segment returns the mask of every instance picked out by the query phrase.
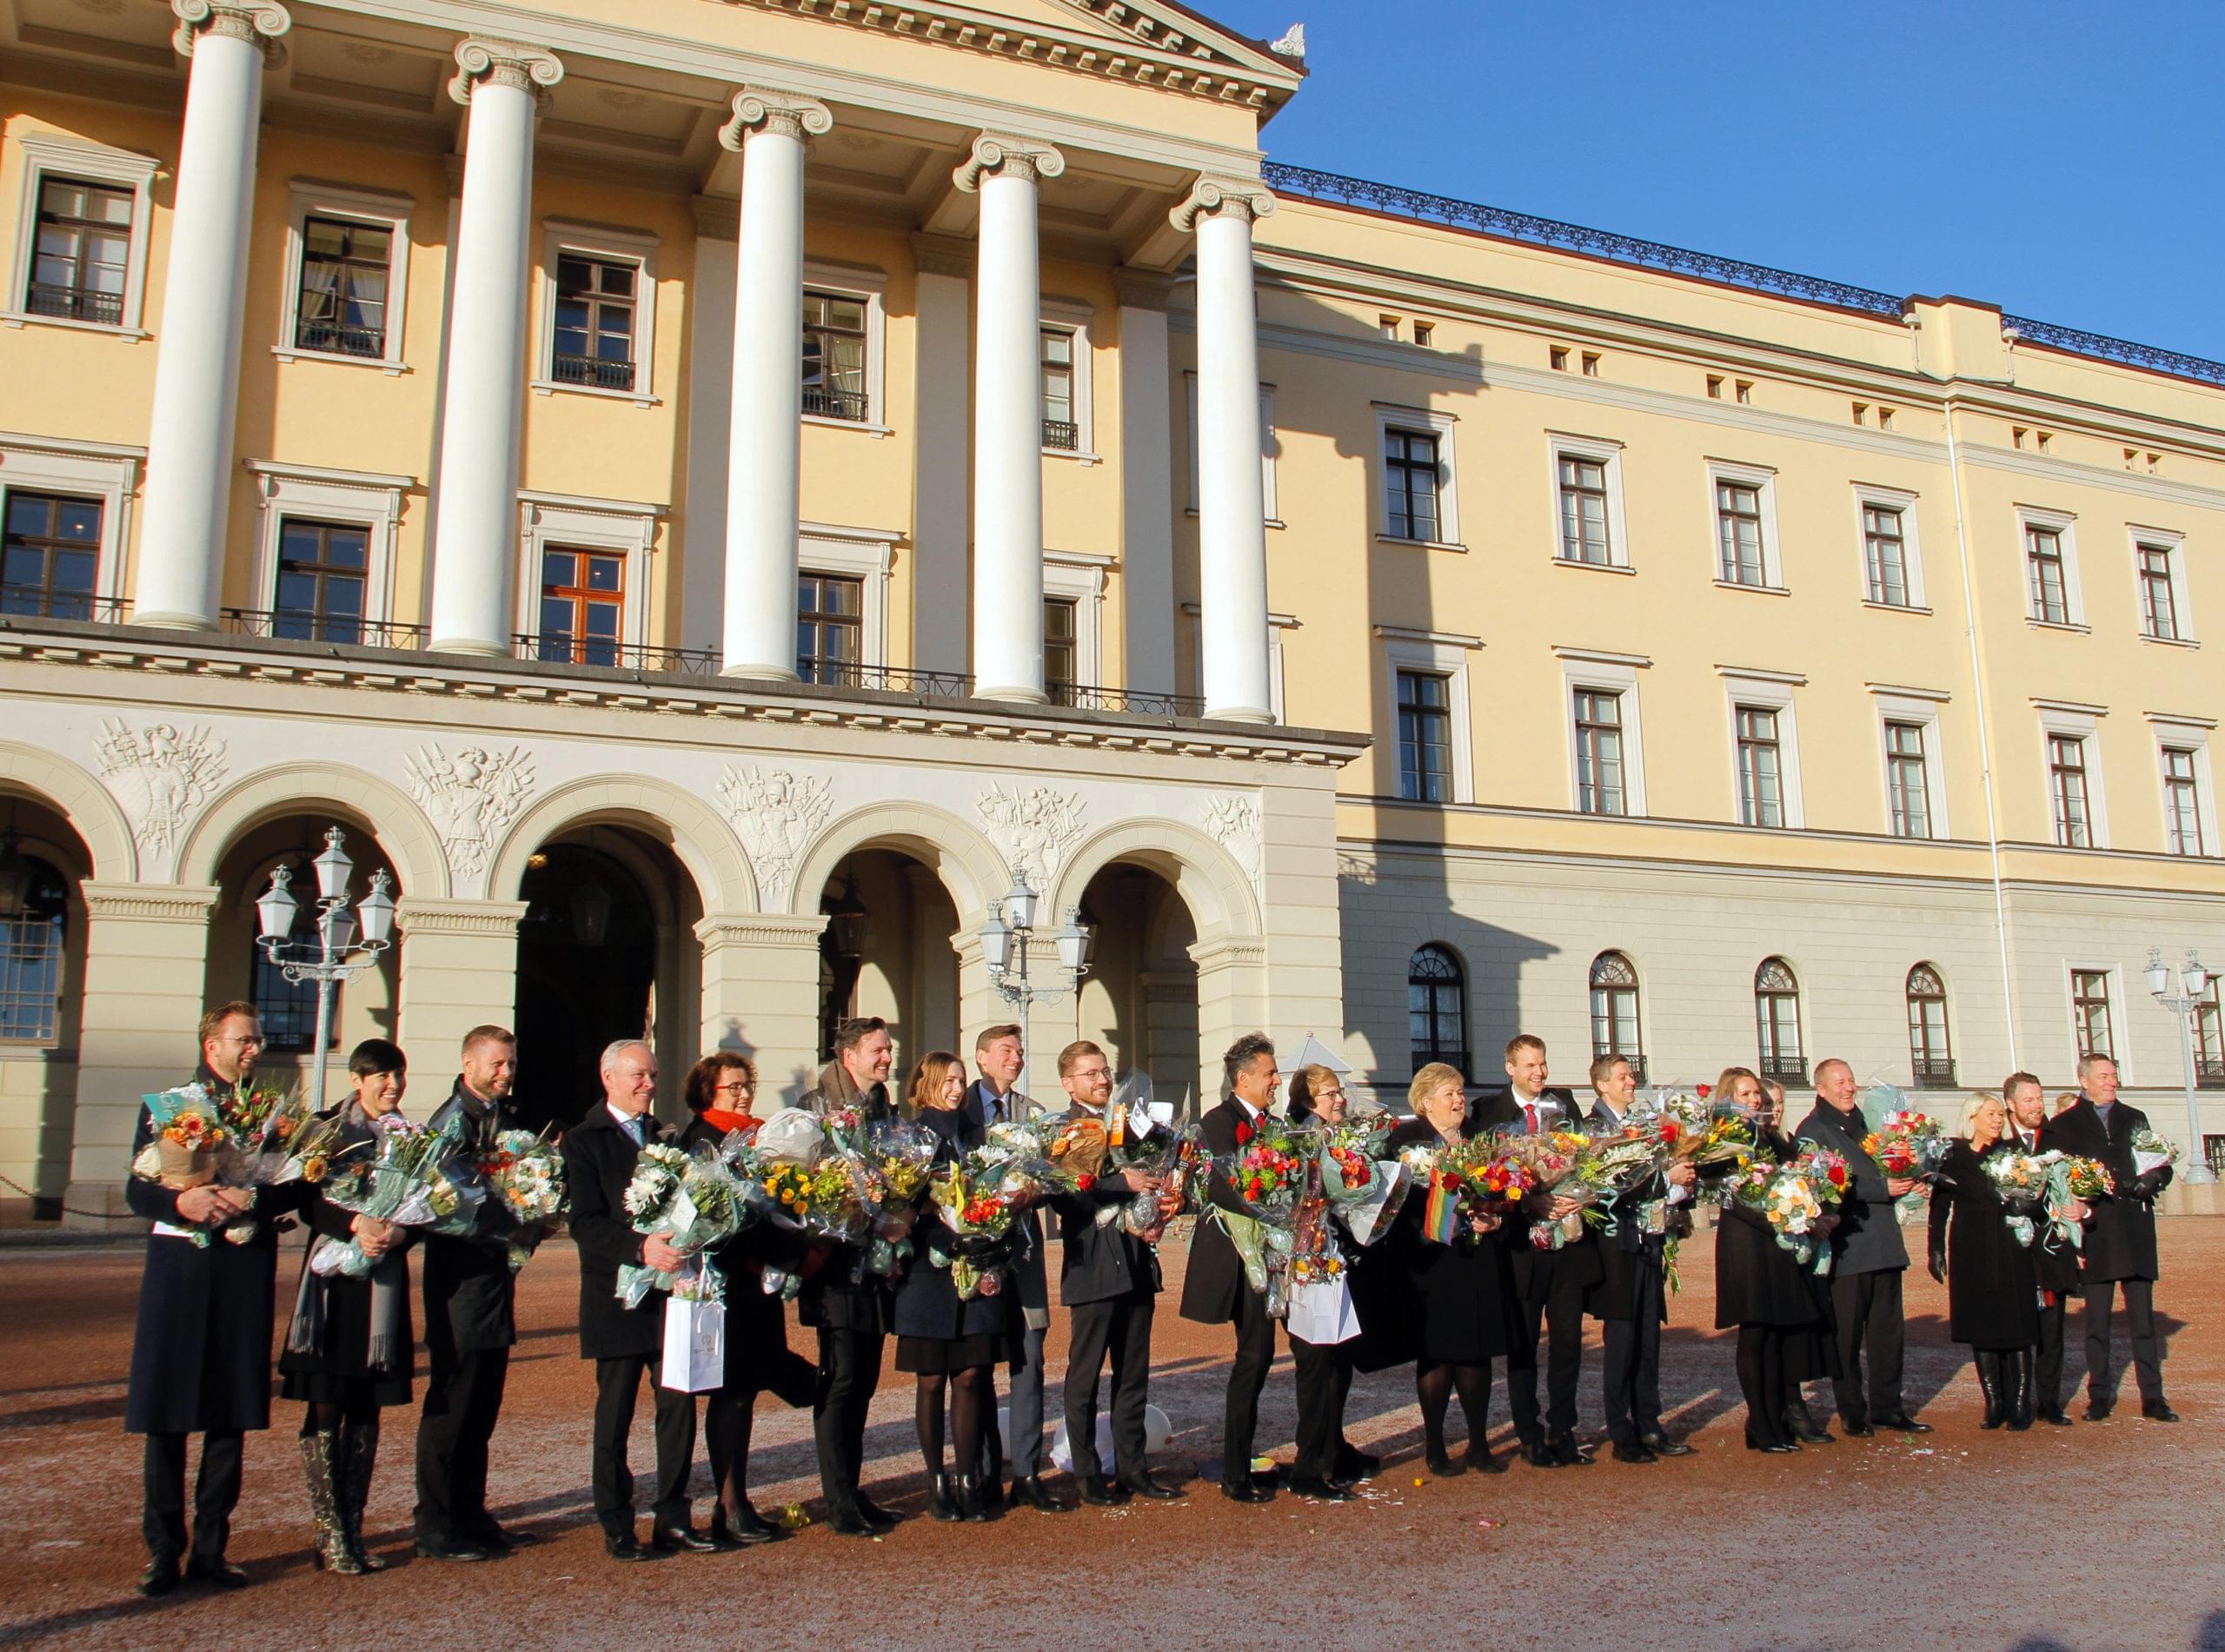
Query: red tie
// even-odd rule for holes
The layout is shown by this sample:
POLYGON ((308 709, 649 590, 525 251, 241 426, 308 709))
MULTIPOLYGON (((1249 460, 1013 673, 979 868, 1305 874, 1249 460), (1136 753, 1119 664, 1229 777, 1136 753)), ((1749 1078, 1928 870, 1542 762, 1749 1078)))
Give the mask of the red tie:
POLYGON ((1527 1132, 1533 1135, 1538 1133, 1538 1117, 1535 1105, 1525 1101, 1523 1105, 1527 1132))

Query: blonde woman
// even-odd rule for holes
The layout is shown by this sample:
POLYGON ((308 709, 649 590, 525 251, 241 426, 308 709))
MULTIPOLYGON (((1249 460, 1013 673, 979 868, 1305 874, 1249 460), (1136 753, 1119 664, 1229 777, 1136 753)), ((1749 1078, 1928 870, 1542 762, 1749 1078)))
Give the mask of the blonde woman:
POLYGON ((2012 1215, 2026 1215, 2037 1223, 2045 1219, 2042 1212, 2010 1211, 1983 1161, 2003 1146, 2007 1112, 2000 1097, 1979 1091, 1968 1098, 1936 1184, 1929 1219, 1929 1271, 1948 1287, 1950 1337, 1972 1349, 1984 1403, 1981 1428, 2024 1430, 2033 1424, 2033 1350, 2039 1339, 2038 1286, 2033 1247, 2020 1244, 2008 1224, 2012 1215))

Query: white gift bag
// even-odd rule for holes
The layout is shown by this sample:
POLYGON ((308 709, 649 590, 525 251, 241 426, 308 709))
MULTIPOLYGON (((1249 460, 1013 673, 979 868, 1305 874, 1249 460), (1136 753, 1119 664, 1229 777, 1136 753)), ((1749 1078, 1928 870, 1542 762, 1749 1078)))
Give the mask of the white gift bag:
POLYGON ((723 1302, 690 1300, 674 1297, 666 1302, 661 1386, 674 1391, 704 1392, 724 1385, 725 1307, 723 1302))
POLYGON ((1298 1284, 1292 1287, 1285 1324, 1288 1336, 1318 1346, 1333 1345, 1358 1337, 1362 1332, 1345 1279, 1340 1277, 1335 1280, 1298 1284))

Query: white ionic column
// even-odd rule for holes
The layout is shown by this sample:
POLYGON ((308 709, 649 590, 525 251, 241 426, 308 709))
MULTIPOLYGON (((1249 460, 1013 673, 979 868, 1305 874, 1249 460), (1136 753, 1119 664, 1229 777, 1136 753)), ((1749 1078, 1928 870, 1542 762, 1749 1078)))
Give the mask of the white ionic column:
POLYGON ((1274 209, 1274 196, 1255 181, 1202 179, 1171 216, 1176 229, 1197 233, 1197 302, 1202 687, 1208 718, 1263 722, 1272 720, 1257 330, 1252 223, 1274 209))
POLYGON ((449 96, 469 109, 464 179, 453 272, 433 546, 432 647, 487 655, 508 654, 513 615, 511 581, 519 540, 517 494, 526 368, 525 335, 535 118, 546 90, 563 78, 562 63, 548 51, 516 43, 474 37, 458 43, 449 96))
POLYGON ((173 48, 191 60, 155 372, 139 564, 132 617, 140 624, 210 629, 216 622, 227 527, 248 252, 263 70, 291 17, 276 0, 174 0, 173 48))
POLYGON ((747 87, 734 98, 732 120, 718 133, 721 143, 742 156, 729 436, 722 671, 731 676, 791 681, 796 679, 797 570, 801 410, 801 329, 805 163, 808 138, 831 129, 832 113, 818 101, 790 93, 747 87))
POLYGON ((959 189, 980 195, 976 289, 973 494, 973 663, 977 696, 1040 703, 1045 696, 1043 661, 1042 402, 1039 360, 1041 322, 1037 180, 1062 174, 1066 163, 1058 150, 1039 141, 984 132, 953 176, 959 189))

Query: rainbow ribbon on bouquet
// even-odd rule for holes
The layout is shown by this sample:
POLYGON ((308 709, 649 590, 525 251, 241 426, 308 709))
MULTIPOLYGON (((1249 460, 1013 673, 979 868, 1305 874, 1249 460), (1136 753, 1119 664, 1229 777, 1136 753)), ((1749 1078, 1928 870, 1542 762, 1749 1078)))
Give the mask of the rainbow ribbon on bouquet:
POLYGON ((1460 1224, 1458 1205, 1458 1183, 1439 1171, 1432 1171, 1429 1191, 1423 1214, 1423 1230, 1425 1237, 1439 1244, 1451 1244, 1458 1234, 1460 1224))

